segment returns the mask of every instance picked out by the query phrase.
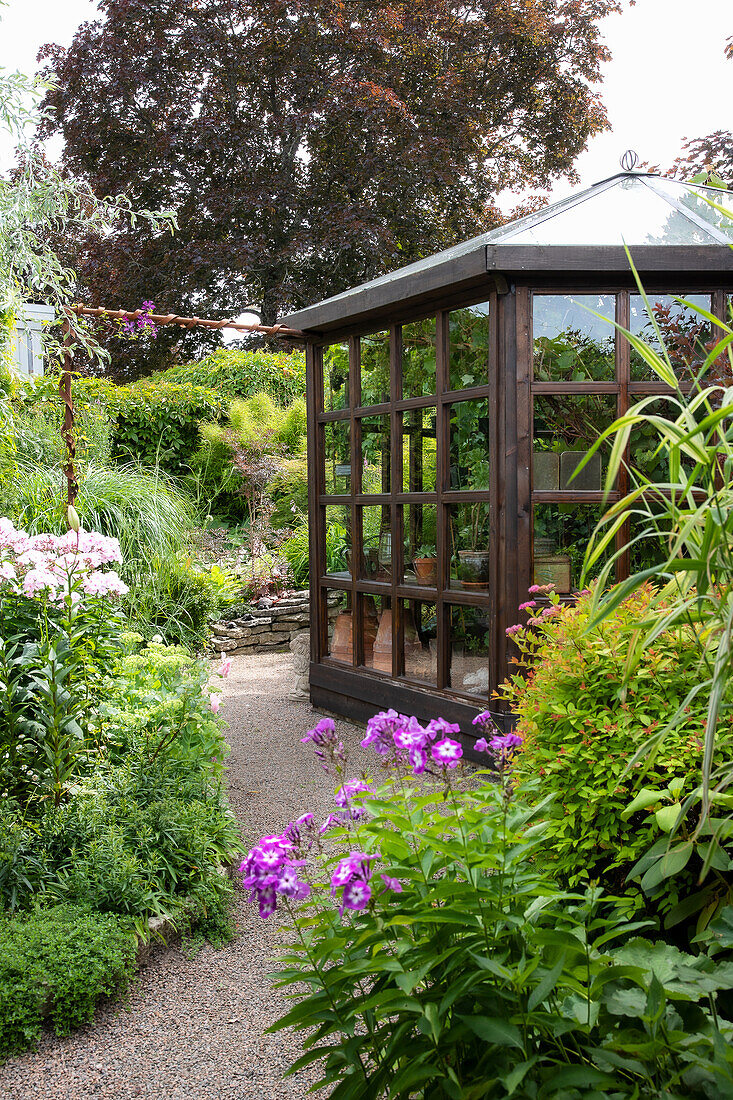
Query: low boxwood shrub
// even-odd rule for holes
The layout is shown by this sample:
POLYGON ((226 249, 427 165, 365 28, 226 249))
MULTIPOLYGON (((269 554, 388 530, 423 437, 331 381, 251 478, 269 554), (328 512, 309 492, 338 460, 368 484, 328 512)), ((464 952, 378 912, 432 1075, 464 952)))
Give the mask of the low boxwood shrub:
POLYGON ((110 913, 97 913, 76 905, 61 904, 10 917, 0 915, 0 1062, 13 1054, 37 1045, 44 1015, 48 1015, 58 1035, 66 1035, 75 1027, 91 1019, 99 997, 126 989, 133 973, 136 959, 137 940, 130 923, 110 913))
MULTIPOLYGON (((631 868, 661 833, 651 806, 627 816, 623 813, 641 787, 665 787, 676 778, 688 794, 699 783, 707 699, 703 692, 690 702, 681 721, 664 737, 656 753, 644 762, 633 760, 638 749, 666 726, 699 680, 699 649, 690 628, 682 627, 664 634, 644 653, 632 681, 624 684, 624 662, 654 593, 648 585, 623 602, 599 627, 587 631, 590 595, 580 597, 575 604, 550 606, 538 619, 532 606, 526 608, 531 625, 512 627, 512 636, 527 662, 500 693, 518 717, 517 731, 525 741, 515 767, 520 780, 538 780, 543 794, 555 798, 548 812, 542 861, 564 883, 575 886, 600 878, 611 890, 622 891, 631 868)), ((666 913, 686 892, 694 892, 700 861, 694 860, 684 874, 669 880, 658 901, 666 913)), ((720 758, 733 759, 733 716, 729 710, 719 725, 720 758)), ((719 883, 722 896, 729 889, 723 877, 719 883)))

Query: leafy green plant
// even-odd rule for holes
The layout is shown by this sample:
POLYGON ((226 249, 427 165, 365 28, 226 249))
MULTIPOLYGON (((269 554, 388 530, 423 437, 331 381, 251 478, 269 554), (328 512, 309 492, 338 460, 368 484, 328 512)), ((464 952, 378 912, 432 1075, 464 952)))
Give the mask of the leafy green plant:
POLYGON ((9 919, 0 913, 0 1063, 11 1055, 36 1046, 40 1038, 43 1016, 48 1012, 57 1035, 66 1035, 75 1027, 91 1019, 99 997, 124 990, 130 981, 136 959, 137 942, 129 923, 110 914, 93 913, 82 907, 63 904, 9 919))
MULTIPOLYGON (((700 693, 691 701, 680 724, 662 742, 646 770, 633 766, 638 749, 667 724, 669 716, 685 703, 699 676, 699 654, 695 634, 686 627, 671 628, 644 651, 632 680, 625 681, 626 658, 635 643, 640 623, 657 601, 657 592, 647 585, 619 604, 600 626, 590 627, 595 606, 593 593, 580 597, 575 605, 551 605, 546 617, 534 617, 535 607, 529 606, 530 626, 512 628, 512 636, 527 664, 502 688, 501 695, 518 718, 517 729, 525 741, 515 765, 518 777, 541 777, 543 793, 555 796, 549 811, 542 859, 560 880, 573 886, 598 879, 613 891, 623 891, 627 877, 646 849, 662 835, 653 814, 639 804, 630 818, 625 811, 640 788, 675 782, 690 790, 701 780, 702 747, 707 699, 700 693)), ((662 890, 655 891, 655 904, 666 914, 697 891, 696 880, 703 860, 693 858, 684 874, 667 877, 662 890)), ((728 896, 733 880, 717 872, 708 902, 723 902, 728 896)), ((733 760, 733 715, 721 731, 721 753, 733 760)), ((638 891, 629 904, 640 906, 643 898, 638 891)))
POLYGON ((597 888, 574 894, 560 890, 546 875, 541 855, 547 798, 537 803, 537 782, 517 789, 511 774, 511 757, 521 738, 492 731, 487 714, 477 718, 486 735, 477 746, 491 751, 498 778, 482 771, 463 783, 456 770, 462 749, 449 735, 457 729, 440 719, 425 726, 392 711, 371 719, 364 743, 373 745, 392 772, 379 789, 365 779, 344 781, 344 751, 327 719, 308 734, 322 762, 338 771, 341 781, 324 851, 311 814, 291 823, 280 837, 263 837, 243 862, 244 881, 264 918, 282 907, 292 928, 291 941, 276 979, 296 1003, 273 1029, 293 1027, 304 1032, 304 1052, 289 1072, 317 1062, 331 1095, 353 1099, 388 1095, 398 1100, 520 1096, 529 1098, 698 1096, 727 1095, 733 1086, 732 1028, 718 1013, 733 984, 733 962, 694 956, 638 936, 648 922, 627 921, 597 888), (432 788, 422 790, 414 773, 433 772, 432 788))

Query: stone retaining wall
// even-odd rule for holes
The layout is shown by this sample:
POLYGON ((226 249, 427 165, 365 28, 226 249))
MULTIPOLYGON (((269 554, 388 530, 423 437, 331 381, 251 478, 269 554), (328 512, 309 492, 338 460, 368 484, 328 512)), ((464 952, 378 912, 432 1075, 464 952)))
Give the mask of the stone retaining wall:
POLYGON ((228 655, 246 654, 284 650, 289 648, 292 636, 297 633, 309 629, 310 617, 309 594, 297 595, 283 599, 269 607, 253 608, 231 619, 218 622, 213 625, 212 649, 217 652, 223 651, 228 655))

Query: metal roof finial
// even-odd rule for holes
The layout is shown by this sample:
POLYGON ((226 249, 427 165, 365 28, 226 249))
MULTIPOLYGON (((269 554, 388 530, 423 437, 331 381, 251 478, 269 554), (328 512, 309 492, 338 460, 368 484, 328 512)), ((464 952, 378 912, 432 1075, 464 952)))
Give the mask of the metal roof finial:
POLYGON ((639 161, 638 154, 633 150, 629 148, 622 156, 619 163, 624 172, 631 172, 638 165, 639 161))

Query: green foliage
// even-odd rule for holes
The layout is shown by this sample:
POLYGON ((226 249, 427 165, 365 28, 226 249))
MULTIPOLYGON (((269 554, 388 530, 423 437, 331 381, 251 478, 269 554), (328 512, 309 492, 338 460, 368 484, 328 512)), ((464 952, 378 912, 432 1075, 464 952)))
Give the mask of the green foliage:
MULTIPOLYGON (((195 520, 195 513, 189 500, 170 478, 157 471, 146 471, 135 465, 115 467, 92 464, 79 469, 79 493, 75 506, 84 528, 119 538, 125 562, 166 556, 186 547, 195 520)), ((57 466, 19 466, 19 476, 5 505, 8 515, 31 534, 46 531, 62 534, 66 529, 63 504, 63 474, 57 466)))
POLYGON ((621 328, 639 359, 672 391, 662 411, 652 411, 653 397, 645 397, 601 435, 593 450, 612 440, 605 491, 614 488, 626 448, 637 427, 653 428, 658 440, 655 457, 664 463, 665 472, 660 477, 658 464, 649 469, 631 469, 631 490, 607 510, 589 546, 585 566, 588 573, 612 544, 616 531, 630 521, 633 547, 652 547, 652 554, 641 553, 643 568, 608 592, 604 589, 620 550, 610 556, 601 573, 588 628, 603 622, 622 601, 652 577, 660 587, 642 618, 626 658, 623 683, 632 683, 648 652, 657 647, 660 636, 670 629, 687 630, 697 646, 697 674, 687 695, 645 747, 645 753, 657 754, 673 731, 686 721, 687 709, 705 701, 701 782, 685 799, 683 812, 698 839, 703 827, 711 829, 704 864, 706 874, 715 859, 728 862, 725 848, 733 823, 727 791, 732 773, 728 739, 731 705, 730 688, 733 647, 733 559, 731 555, 733 483, 733 327, 690 302, 678 300, 689 311, 717 328, 720 338, 701 362, 687 365, 698 376, 690 393, 681 390, 674 347, 668 347, 662 327, 628 255, 654 334, 650 343, 621 328))
MULTIPOLYGON (((85 422, 94 415, 108 419, 111 425, 111 453, 115 460, 125 463, 132 461, 145 467, 158 467, 172 475, 180 476, 188 472, 191 459, 199 444, 199 422, 221 418, 225 407, 223 399, 214 391, 183 380, 177 382, 145 379, 123 386, 117 386, 102 378, 75 376, 71 387, 75 409, 83 434, 85 422)), ((63 409, 58 399, 58 377, 48 373, 42 378, 23 385, 19 400, 20 406, 33 418, 39 411, 49 424, 62 427, 63 409)))
MULTIPOLYGON (((554 615, 513 637, 530 664, 503 687, 502 695, 518 718, 517 730, 526 740, 515 765, 521 778, 540 777, 543 793, 555 796, 549 812, 542 860, 561 881, 572 886, 599 879, 611 890, 622 891, 627 876, 648 846, 660 837, 660 827, 650 806, 640 808, 629 817, 624 812, 641 786, 654 787, 675 780, 691 792, 701 777, 701 753, 707 698, 700 694, 691 702, 678 726, 661 743, 646 769, 634 764, 636 754, 684 703, 699 678, 697 641, 692 630, 678 627, 663 634, 643 654, 632 681, 625 682, 625 662, 656 593, 648 586, 616 607, 600 627, 588 629, 594 597, 582 596, 574 606, 558 606, 554 615)), ((665 913, 694 892, 702 861, 698 858, 655 893, 657 904, 665 913)), ((721 753, 733 758, 733 715, 721 731, 721 753)), ((708 901, 728 896, 729 884, 721 874, 708 901)))
MULTIPOLYGON (((291 535, 280 545, 280 551, 290 566, 296 587, 307 587, 309 576, 309 531, 307 514, 299 511, 296 515, 296 522, 291 535)), ((331 573, 342 572, 348 568, 348 560, 347 556, 351 542, 348 530, 343 524, 333 521, 326 523, 325 533, 326 539, 326 572, 331 573)))
POLYGON ((134 969, 137 942, 129 923, 110 914, 94 913, 78 906, 63 904, 46 909, 38 909, 10 920, 0 914, 0 1063, 11 1055, 36 1046, 40 1037, 44 1009, 49 1015, 57 1035, 67 1035, 74 1027, 91 1020, 98 997, 126 989, 134 969))
POLYGON ((305 1031, 304 1052, 289 1072, 318 1062, 323 1083, 345 1100, 389 1095, 397 1100, 454 1100, 483 1097, 656 1099, 661 1096, 707 1097, 730 1094, 733 1087, 732 1027, 720 1014, 733 983, 733 962, 686 954, 674 947, 638 937, 646 923, 626 921, 599 889, 564 893, 546 875, 541 849, 546 800, 530 809, 525 796, 537 801, 537 785, 516 792, 506 777, 499 785, 483 772, 464 785, 448 776, 436 791, 423 793, 409 776, 400 775, 361 800, 367 811, 354 828, 330 830, 328 855, 317 856, 313 892, 295 915, 289 898, 280 899, 294 917, 294 934, 276 979, 291 991, 294 1007, 274 1026, 305 1031), (354 849, 377 857, 371 869, 371 901, 363 910, 341 914, 327 884, 336 860, 354 849), (402 885, 398 893, 380 879, 382 872, 402 885))
POLYGON ((279 405, 287 406, 295 399, 303 396, 305 391, 305 357, 303 351, 273 352, 259 349, 249 350, 220 348, 202 360, 168 368, 156 375, 154 380, 204 387, 215 392, 223 400, 229 402, 237 398, 246 398, 258 393, 265 393, 279 405))
POLYGON ((232 599, 231 587, 223 587, 221 579, 213 572, 195 569, 189 560, 169 553, 162 557, 154 556, 128 562, 123 570, 132 592, 125 599, 124 606, 134 626, 147 638, 160 634, 169 644, 178 644, 200 651, 209 639, 209 624, 223 607, 228 606, 232 599))

